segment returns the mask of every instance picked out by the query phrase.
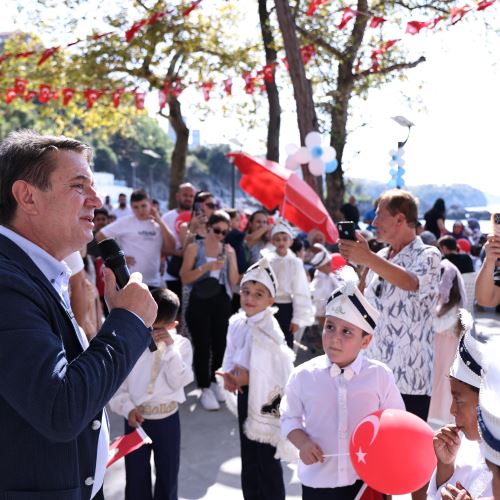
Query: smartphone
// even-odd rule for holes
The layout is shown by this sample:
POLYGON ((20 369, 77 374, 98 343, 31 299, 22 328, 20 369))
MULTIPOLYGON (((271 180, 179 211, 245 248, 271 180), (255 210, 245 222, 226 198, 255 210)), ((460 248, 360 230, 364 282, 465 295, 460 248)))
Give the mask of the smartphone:
POLYGON ((492 213, 491 217, 492 223, 492 230, 494 235, 496 239, 500 239, 500 213, 492 213))
POLYGON ((197 201, 195 201, 193 205, 193 211, 194 215, 198 216, 202 214, 201 202, 197 201))
POLYGON ((355 232, 355 223, 352 221, 341 221, 337 223, 340 239, 356 241, 357 240, 355 232))

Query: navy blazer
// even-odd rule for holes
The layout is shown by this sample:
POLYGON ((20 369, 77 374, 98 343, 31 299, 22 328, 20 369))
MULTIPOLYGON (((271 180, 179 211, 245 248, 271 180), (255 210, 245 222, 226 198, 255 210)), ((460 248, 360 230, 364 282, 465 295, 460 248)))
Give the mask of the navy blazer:
POLYGON ((151 340, 150 332, 137 316, 123 309, 113 309, 98 334, 84 353, 77 337, 69 315, 57 292, 25 252, 5 236, 0 235, 0 498, 7 500, 90 500, 95 467, 99 431, 97 421, 101 420, 103 408, 119 387, 151 340))

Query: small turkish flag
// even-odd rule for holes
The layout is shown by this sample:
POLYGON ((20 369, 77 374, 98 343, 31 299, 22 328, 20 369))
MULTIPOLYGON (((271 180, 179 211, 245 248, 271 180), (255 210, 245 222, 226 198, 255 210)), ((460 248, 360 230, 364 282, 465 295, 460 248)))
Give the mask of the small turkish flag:
POLYGON ((386 20, 385 18, 377 16, 374 16, 371 20, 369 26, 371 28, 376 28, 380 25, 384 23, 386 20))
POLYGON ((348 23, 349 21, 358 15, 358 12, 354 10, 349 7, 345 7, 343 10, 343 14, 341 20, 341 21, 338 26, 338 28, 342 30, 348 23))
POLYGON ((223 81, 224 89, 224 90, 228 96, 231 96, 232 94, 232 78, 229 77, 223 81))
POLYGON ((51 96, 51 88, 50 86, 45 84, 41 84, 39 88, 38 101, 41 103, 47 103, 49 100, 51 96))
POLYGON ((168 97, 166 92, 165 91, 160 89, 158 97, 159 97, 159 106, 160 110, 164 109, 168 101, 168 97))
POLYGON ((141 110, 145 109, 144 108, 145 100, 145 95, 147 95, 143 92, 134 92, 134 96, 136 109, 141 110))
POLYGON ((406 33, 413 35, 417 34, 424 28, 430 27, 429 26, 429 22, 411 21, 410 20, 407 24, 405 32, 406 33))
POLYGON ((116 108, 118 108, 120 103, 121 97, 124 91, 124 88, 117 88, 112 94, 112 98, 113 106, 116 108))
POLYGON ((487 8, 495 3, 495 0, 481 0, 477 5, 477 10, 479 11, 483 10, 487 8))
POLYGON ((194 0, 191 5, 191 6, 184 10, 182 14, 185 17, 189 15, 192 11, 196 9, 199 4, 200 4, 202 0, 194 0))
POLYGON ((264 79, 265 83, 271 83, 274 81, 275 63, 270 63, 272 64, 266 64, 263 68, 262 72, 264 79))
POLYGON ((129 44, 131 42, 135 35, 142 27, 148 23, 148 19, 146 19, 135 22, 130 29, 126 30, 125 35, 126 40, 129 44))
POLYGON ((7 104, 10 104, 12 101, 17 95, 16 89, 12 88, 9 88, 8 90, 7 88, 5 100, 7 104))
POLYGON ((452 8, 450 11, 450 17, 451 25, 453 25, 460 21, 471 9, 471 7, 467 4, 461 7, 452 8))
POLYGON ((67 87, 62 89, 63 99, 63 106, 66 106, 70 101, 74 95, 75 91, 75 89, 73 88, 67 88, 67 87))
POLYGON ((59 46, 57 46, 45 50, 39 60, 37 64, 39 66, 41 65, 48 59, 56 52, 59 50, 59 46))
POLYGON ((140 426, 135 431, 117 438, 109 447, 107 467, 109 467, 118 460, 139 448, 145 444, 151 444, 152 440, 140 426))
POLYGON ((27 84, 29 82, 25 79, 17 78, 16 77, 14 87, 16 91, 17 94, 22 95, 25 93, 27 84))
POLYGON ((312 16, 317 8, 318 7, 323 4, 327 3, 330 0, 311 0, 307 14, 308 16, 312 16))
POLYGON ((94 105, 98 98, 102 95, 102 91, 97 90, 93 89, 86 89, 83 93, 83 94, 87 101, 87 109, 91 109, 94 105))
POLYGON ((306 66, 313 56, 315 52, 315 47, 311 43, 300 48, 300 51, 304 66, 305 64, 306 66))
POLYGON ((24 95, 24 98, 25 102, 32 101, 37 94, 35 91, 31 90, 24 95))
POLYGON ((213 82, 208 81, 210 82, 205 82, 201 84, 201 88, 204 98, 205 101, 209 101, 210 97, 210 92, 212 89, 214 85, 213 82))

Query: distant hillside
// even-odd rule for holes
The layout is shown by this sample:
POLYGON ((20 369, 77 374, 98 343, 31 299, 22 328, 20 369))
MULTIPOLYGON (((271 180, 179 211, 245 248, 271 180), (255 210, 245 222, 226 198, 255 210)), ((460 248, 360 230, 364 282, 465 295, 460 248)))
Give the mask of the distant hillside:
MULTIPOLYGON (((465 207, 482 207, 494 202, 493 196, 486 197, 482 191, 465 184, 439 185, 427 184, 429 185, 409 186, 404 188, 413 193, 419 200, 419 210, 421 215, 430 208, 431 208, 437 198, 443 198, 446 204, 448 216, 452 218, 456 217, 459 218, 465 216, 465 207)), ((361 211, 369 208, 371 202, 387 189, 387 184, 379 182, 362 179, 347 179, 347 190, 348 194, 354 194, 359 200, 361 211)))

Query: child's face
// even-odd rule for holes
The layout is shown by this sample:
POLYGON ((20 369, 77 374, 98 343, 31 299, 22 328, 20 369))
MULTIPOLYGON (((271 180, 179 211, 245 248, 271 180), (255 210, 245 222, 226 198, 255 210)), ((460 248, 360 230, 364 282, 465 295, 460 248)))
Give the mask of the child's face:
POLYGON ((292 243, 292 238, 286 233, 276 233, 272 238, 272 243, 276 248, 278 255, 282 255, 286 254, 288 249, 292 243))
POLYGON ((329 262, 325 264, 319 267, 318 266, 318 270, 326 274, 328 274, 332 272, 332 267, 331 262, 329 262))
POLYGON ((372 336, 370 335, 363 336, 363 330, 355 325, 340 318, 332 316, 327 316, 325 322, 323 330, 322 339, 323 348, 325 353, 331 362, 336 364, 341 368, 347 366, 355 360, 361 349, 365 349, 370 343, 372 336))
POLYGON ((274 299, 268 289, 261 283, 257 282, 247 281, 241 286, 240 293, 240 300, 241 306, 248 317, 252 316, 261 312, 274 303, 274 299))
POLYGON ((454 416, 457 427, 463 432, 467 439, 475 441, 479 440, 480 436, 478 431, 477 414, 477 409, 479 393, 474 391, 466 384, 450 376, 450 386, 452 397, 452 403, 450 409, 450 413, 454 416))
POLYGON ((238 212, 232 219, 231 217, 230 228, 233 229, 239 230, 240 222, 240 215, 238 212))

